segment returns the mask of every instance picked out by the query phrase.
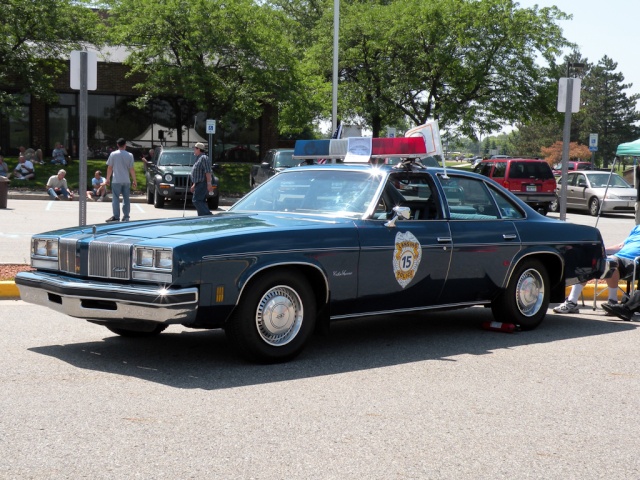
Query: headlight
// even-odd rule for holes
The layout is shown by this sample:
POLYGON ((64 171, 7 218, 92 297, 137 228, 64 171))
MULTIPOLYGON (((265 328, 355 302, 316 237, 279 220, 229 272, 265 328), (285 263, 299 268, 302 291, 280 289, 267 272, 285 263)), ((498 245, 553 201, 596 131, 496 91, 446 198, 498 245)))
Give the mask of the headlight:
POLYGON ((165 174, 164 179, 167 182, 172 182, 173 178, 172 174, 165 174))
POLYGON ((144 267, 149 267, 147 268, 153 267, 154 257, 154 250, 150 249, 143 249, 141 248, 136 250, 136 258, 135 262, 137 266, 144 267))
POLYGON ((173 267, 173 251, 169 249, 137 247, 135 250, 134 266, 140 268, 171 270, 173 267))
POLYGON ((42 239, 34 238, 32 245, 32 251, 33 255, 38 256, 42 256, 56 258, 58 257, 58 239, 42 239))
POLYGON ((172 251, 168 250, 157 250, 156 252, 155 265, 157 268, 166 269, 172 269, 172 251))

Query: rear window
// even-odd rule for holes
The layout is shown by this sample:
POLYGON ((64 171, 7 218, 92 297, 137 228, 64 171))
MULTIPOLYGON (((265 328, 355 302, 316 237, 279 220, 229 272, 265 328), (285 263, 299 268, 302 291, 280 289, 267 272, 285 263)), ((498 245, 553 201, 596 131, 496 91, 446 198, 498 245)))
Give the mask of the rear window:
POLYGON ((287 151, 285 152, 280 152, 276 155, 276 159, 274 167, 291 167, 296 166, 301 162, 298 160, 293 158, 293 151, 287 151))
POLYGON ((542 180, 554 178, 551 168, 546 162, 511 162, 509 173, 509 177, 515 179, 528 179, 533 178, 542 180))

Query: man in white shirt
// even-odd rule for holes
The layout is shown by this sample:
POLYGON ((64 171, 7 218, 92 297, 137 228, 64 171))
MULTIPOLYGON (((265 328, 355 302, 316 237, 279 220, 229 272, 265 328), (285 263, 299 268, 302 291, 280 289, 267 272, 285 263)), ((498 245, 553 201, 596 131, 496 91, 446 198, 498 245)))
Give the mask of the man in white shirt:
POLYGON ((23 180, 30 180, 35 178, 35 171, 33 163, 29 160, 27 160, 25 156, 21 155, 19 158, 19 162, 13 171, 12 175, 14 179, 23 180))
POLYGON ((47 192, 52 199, 56 200, 60 200, 60 195, 64 196, 68 200, 73 200, 73 194, 69 191, 66 178, 65 179, 66 171, 62 169, 59 170, 57 175, 51 176, 47 182, 46 186, 47 192))

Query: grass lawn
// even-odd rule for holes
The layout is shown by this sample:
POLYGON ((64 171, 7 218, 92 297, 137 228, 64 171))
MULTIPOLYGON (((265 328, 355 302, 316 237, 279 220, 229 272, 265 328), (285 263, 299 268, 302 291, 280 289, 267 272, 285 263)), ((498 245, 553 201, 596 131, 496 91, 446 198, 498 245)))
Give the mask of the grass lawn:
MULTIPOLYGON (((249 189, 250 164, 230 163, 221 165, 222 169, 216 173, 220 180, 220 191, 222 195, 240 196, 245 194, 249 189)), ((35 164, 36 179, 27 181, 11 179, 9 189, 18 190, 45 191, 45 186, 50 176, 55 175, 61 167, 45 161, 43 165, 35 164)), ((68 165, 63 167, 67 172, 66 177, 69 188, 74 191, 78 191, 79 181, 79 161, 75 159, 68 165)), ((87 160, 87 188, 90 188, 92 179, 96 170, 100 170, 105 177, 107 168, 105 159, 87 160)), ((137 192, 145 193, 146 183, 143 161, 136 160, 134 166, 138 188, 137 192)), ((11 171, 15 168, 18 162, 16 158, 4 158, 11 171)))

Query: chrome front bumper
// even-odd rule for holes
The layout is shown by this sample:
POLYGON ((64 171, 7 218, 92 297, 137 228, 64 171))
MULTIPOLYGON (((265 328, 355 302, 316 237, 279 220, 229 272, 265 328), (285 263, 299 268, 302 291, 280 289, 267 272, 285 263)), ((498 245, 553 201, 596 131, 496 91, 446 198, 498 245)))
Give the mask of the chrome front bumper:
POLYGON ((18 273, 15 280, 20 292, 21 299, 27 302, 47 307, 71 316, 88 320, 115 321, 142 321, 163 324, 187 324, 195 320, 198 304, 198 289, 194 287, 182 289, 161 288, 157 286, 127 285, 83 280, 58 274, 35 271, 18 273))

